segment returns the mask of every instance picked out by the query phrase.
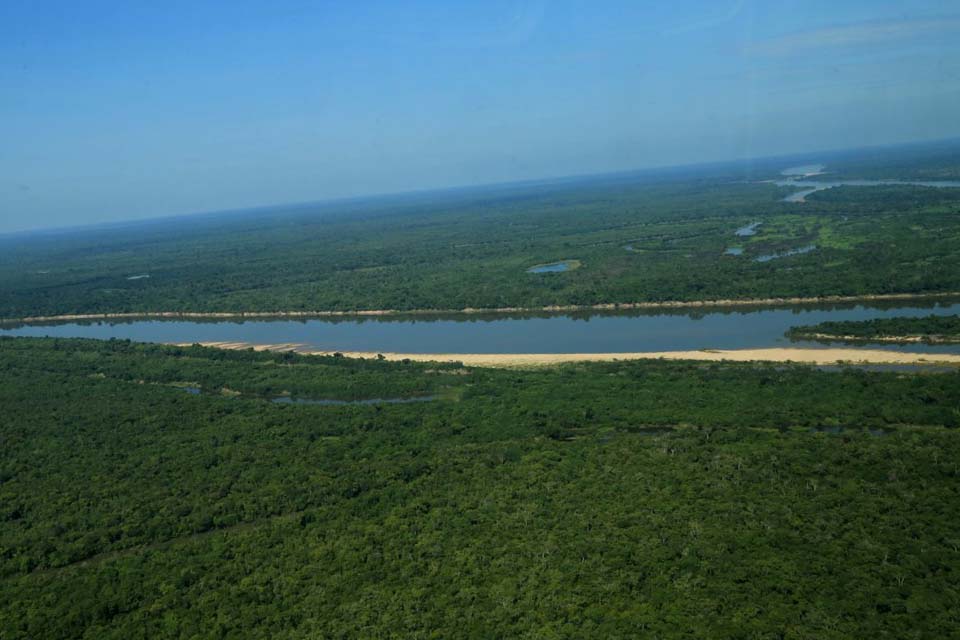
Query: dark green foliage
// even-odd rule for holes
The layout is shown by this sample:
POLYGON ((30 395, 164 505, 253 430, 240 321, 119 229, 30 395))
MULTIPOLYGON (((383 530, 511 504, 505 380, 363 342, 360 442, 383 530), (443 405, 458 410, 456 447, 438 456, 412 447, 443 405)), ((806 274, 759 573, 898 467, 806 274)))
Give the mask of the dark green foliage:
POLYGON ((75 340, 1 339, 0 349, 0 638, 317 637, 743 638, 950 637, 960 622, 960 481, 956 462, 960 457, 960 374, 911 375, 744 365, 649 362, 600 363, 531 370, 497 370, 75 340), (406 405, 278 406, 261 397, 292 388, 342 399, 439 392, 437 402, 406 405), (170 384, 198 380, 209 393, 190 395, 170 384), (242 392, 233 398, 211 393, 224 387, 242 392))
POLYGON ((840 186, 816 192, 806 197, 808 203, 817 206, 838 206, 850 213, 865 214, 876 211, 917 210, 925 210, 930 213, 939 213, 945 211, 955 211, 960 199, 960 188, 943 188, 908 185, 874 185, 870 186, 840 186))
POLYGON ((200 346, 184 347, 134 343, 128 340, 109 340, 105 341, 62 339, 43 341, 53 362, 37 357, 36 343, 0 337, 0 345, 6 354, 17 354, 24 349, 34 357, 22 359, 18 367, 34 367, 43 372, 51 368, 61 374, 111 378, 124 381, 198 388, 204 392, 230 394, 234 391, 249 395, 269 398, 281 396, 351 400, 378 397, 404 397, 436 394, 446 385, 458 381, 459 368, 449 364, 426 365, 383 361, 347 360, 340 356, 315 356, 308 358, 289 352, 279 353, 266 351, 209 349, 200 346))
POLYGON ((921 341, 931 343, 960 342, 960 315, 946 316, 930 315, 926 317, 913 318, 909 317, 881 318, 859 321, 831 321, 810 325, 792 327, 786 335, 794 339, 807 339, 812 338, 823 341, 867 341, 874 340, 910 342, 921 341))

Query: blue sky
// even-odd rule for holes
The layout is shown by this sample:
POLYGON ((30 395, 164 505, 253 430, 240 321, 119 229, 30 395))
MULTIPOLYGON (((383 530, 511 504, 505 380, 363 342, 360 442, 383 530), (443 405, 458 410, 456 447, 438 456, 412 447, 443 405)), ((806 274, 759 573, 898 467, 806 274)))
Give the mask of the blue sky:
POLYGON ((0 231, 62 226, 359 195, 607 171, 957 136, 960 131, 960 6, 951 1, 757 0, 579 2, 532 0, 469 2, 169 1, 75 2, 4 0, 0 14, 0 231))

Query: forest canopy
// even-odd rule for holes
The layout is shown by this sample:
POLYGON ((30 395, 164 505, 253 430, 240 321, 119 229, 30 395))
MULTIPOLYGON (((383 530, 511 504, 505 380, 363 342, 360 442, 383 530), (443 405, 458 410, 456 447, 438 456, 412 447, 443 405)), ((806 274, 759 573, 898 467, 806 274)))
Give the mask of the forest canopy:
POLYGON ((519 370, 136 344, 122 341, 1 338, 0 351, 0 633, 4 638, 317 637, 660 637, 948 637, 957 626, 960 528, 956 460, 960 454, 960 375, 716 363, 618 362, 519 370), (272 403, 271 398, 359 399, 434 395, 431 401, 406 404, 301 405, 272 403))

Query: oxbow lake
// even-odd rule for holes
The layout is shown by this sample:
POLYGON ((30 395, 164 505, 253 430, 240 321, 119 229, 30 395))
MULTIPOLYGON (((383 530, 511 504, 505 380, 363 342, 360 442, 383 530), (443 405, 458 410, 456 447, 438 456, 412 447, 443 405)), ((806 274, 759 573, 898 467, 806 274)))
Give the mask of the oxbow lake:
MULTIPOLYGON (((960 313, 960 301, 932 302, 906 305, 889 303, 772 308, 747 308, 743 307, 631 312, 487 315, 473 314, 271 320, 197 321, 161 320, 108 321, 0 327, 0 335, 112 338, 151 342, 183 343, 204 342, 244 342, 254 344, 297 343, 307 350, 419 353, 596 353, 755 348, 785 346, 823 346, 813 342, 792 342, 783 335, 791 326, 831 320, 855 320, 900 316, 950 315, 960 313)), ((867 347, 920 352, 960 353, 960 345, 866 345, 867 347)))

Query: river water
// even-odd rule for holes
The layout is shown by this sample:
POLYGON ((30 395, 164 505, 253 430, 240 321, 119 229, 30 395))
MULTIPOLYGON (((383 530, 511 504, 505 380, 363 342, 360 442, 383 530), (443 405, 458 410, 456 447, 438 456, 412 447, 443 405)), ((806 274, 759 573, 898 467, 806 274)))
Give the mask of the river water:
POLYGON ((840 186, 870 186, 903 185, 943 188, 960 188, 960 181, 914 181, 892 180, 853 180, 823 181, 792 178, 788 179, 775 181, 776 186, 785 186, 797 188, 799 190, 784 198, 784 202, 804 202, 806 197, 816 192, 840 186))
MULTIPOLYGON (((198 342, 297 343, 316 350, 418 353, 596 353, 755 348, 783 346, 823 346, 813 342, 792 342, 783 335, 791 326, 831 320, 854 320, 899 316, 950 315, 960 313, 960 301, 895 303, 771 308, 725 308, 603 313, 418 316, 224 321, 134 320, 0 327, 0 335, 114 338, 151 342, 193 343, 198 342)), ((874 347, 922 352, 960 353, 960 345, 871 345, 874 347)))

